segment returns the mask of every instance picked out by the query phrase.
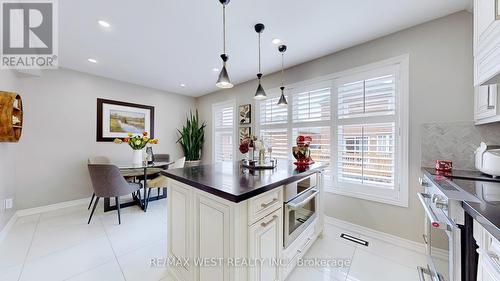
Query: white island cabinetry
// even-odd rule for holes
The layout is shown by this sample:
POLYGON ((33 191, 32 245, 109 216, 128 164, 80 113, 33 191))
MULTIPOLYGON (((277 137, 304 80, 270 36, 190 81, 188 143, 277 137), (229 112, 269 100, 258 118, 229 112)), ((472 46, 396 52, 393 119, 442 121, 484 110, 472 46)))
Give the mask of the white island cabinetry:
MULTIPOLYGON (((173 179, 169 179, 168 187, 167 256, 170 270, 179 281, 282 281, 290 271, 292 263, 287 262, 288 257, 285 252, 283 240, 284 211, 283 186, 279 186, 243 201, 236 203, 205 191, 183 183, 173 179), (173 259, 178 262, 172 264, 173 259)), ((299 244, 312 244, 322 231, 317 220, 304 231, 304 235, 298 238, 292 247, 299 244)))

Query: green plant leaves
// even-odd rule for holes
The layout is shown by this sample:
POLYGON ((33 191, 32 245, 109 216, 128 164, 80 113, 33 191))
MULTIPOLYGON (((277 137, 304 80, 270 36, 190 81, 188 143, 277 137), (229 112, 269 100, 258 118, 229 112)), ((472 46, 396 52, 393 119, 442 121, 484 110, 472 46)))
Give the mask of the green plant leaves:
POLYGON ((186 124, 182 128, 177 130, 180 136, 177 142, 181 145, 183 151, 187 161, 193 161, 201 159, 202 149, 205 141, 204 130, 207 124, 204 122, 200 124, 199 117, 197 109, 194 116, 191 110, 190 114, 186 120, 186 124))

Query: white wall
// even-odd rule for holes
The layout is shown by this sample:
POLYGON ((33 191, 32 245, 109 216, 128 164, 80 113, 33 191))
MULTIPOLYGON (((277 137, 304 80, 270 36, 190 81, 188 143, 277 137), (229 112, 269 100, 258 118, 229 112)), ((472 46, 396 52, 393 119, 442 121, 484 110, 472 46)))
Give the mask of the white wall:
MULTIPOLYGON (((4 200, 8 198, 14 199, 16 187, 15 174, 15 168, 17 160, 16 157, 16 152, 17 144, 13 143, 6 143, 0 142, 0 231, 15 212, 15 208, 7 210, 4 209, 4 200)), ((0 91, 13 92, 17 92, 18 82, 18 78, 14 72, 6 70, 0 70, 0 91)))
POLYGON ((18 92, 22 95, 24 103, 24 125, 22 138, 17 146, 16 181, 17 209, 23 209, 83 198, 92 194, 86 163, 88 156, 105 155, 116 161, 130 161, 132 152, 126 144, 118 145, 111 143, 96 142, 96 98, 103 98, 155 106, 155 136, 161 141, 154 149, 155 153, 169 153, 174 160, 183 154, 176 142, 176 129, 182 125, 190 109, 195 109, 195 102, 193 98, 178 95, 64 69, 44 71, 42 77, 26 76, 21 78, 18 92))
MULTIPOLYGON (((331 194, 326 195, 326 211, 327 215, 377 230, 420 242, 423 229, 423 212, 417 201, 416 192, 420 190, 417 179, 420 174, 420 128, 422 123, 473 120, 473 74, 472 39, 472 15, 467 12, 461 12, 439 19, 357 46, 345 50, 286 70, 286 83, 294 83, 379 61, 404 54, 410 55, 410 190, 409 208, 404 208, 331 194)), ((254 80, 227 90, 217 92, 198 98, 197 103, 202 119, 208 121, 207 136, 204 157, 205 162, 211 162, 211 103, 235 98, 237 104, 254 103, 253 98, 257 84, 254 80)), ((263 85, 267 88, 278 87, 280 82, 279 73, 263 77, 263 85)))

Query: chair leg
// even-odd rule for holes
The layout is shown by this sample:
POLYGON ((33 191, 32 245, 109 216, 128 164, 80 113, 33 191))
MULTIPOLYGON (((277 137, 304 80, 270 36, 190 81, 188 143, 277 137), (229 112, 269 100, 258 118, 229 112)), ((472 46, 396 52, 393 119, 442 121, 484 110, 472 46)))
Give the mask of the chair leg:
POLYGON ((115 201, 117 208, 118 218, 119 224, 121 224, 121 220, 120 205, 119 197, 115 197, 115 201))
POLYGON ((159 200, 160 194, 160 188, 158 188, 157 191, 157 200, 159 200))
POLYGON ((145 195, 146 199, 145 197, 145 205, 144 212, 146 212, 149 202, 151 192, 151 188, 149 188, 147 192, 147 197, 145 193, 145 195))
POLYGON ((95 197, 95 193, 94 192, 91 198, 90 202, 88 206, 88 210, 90 210, 90 208, 92 205, 93 201, 95 197))
POLYGON ((92 217, 98 204, 100 197, 96 197, 96 200, 95 200, 93 208, 88 221, 88 224, 90 224, 92 217))

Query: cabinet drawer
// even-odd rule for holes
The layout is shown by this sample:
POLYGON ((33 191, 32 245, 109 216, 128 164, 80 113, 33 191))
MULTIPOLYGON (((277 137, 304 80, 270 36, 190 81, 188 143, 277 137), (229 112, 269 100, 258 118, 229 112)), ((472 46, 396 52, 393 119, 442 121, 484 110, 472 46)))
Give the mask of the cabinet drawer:
POLYGON ((249 200, 248 208, 249 208, 248 214, 249 218, 248 219, 249 225, 251 225, 263 218, 282 206, 283 204, 282 188, 277 188, 263 194, 249 200))
POLYGON ((283 277, 286 278, 295 267, 299 259, 301 259, 310 247, 312 246, 315 235, 315 231, 317 222, 317 220, 311 224, 287 249, 285 249, 283 256, 284 260, 288 262, 287 263, 283 270, 283 277))

